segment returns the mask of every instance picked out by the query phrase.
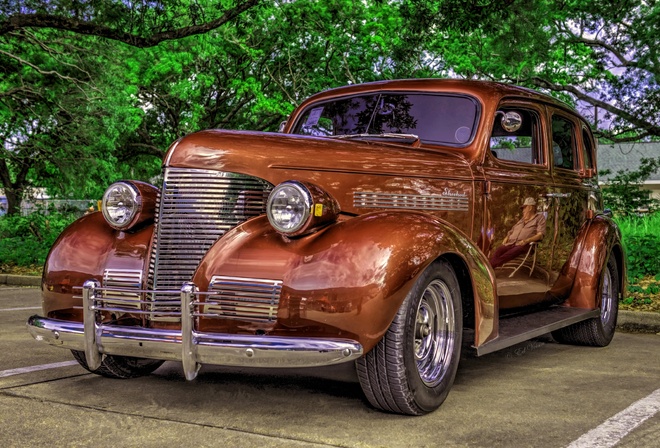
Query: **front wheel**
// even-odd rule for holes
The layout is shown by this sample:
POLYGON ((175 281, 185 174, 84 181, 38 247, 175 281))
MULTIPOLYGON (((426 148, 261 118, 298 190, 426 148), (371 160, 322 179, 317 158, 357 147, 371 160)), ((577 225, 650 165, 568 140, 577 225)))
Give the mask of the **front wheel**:
POLYGON ((601 275, 601 293, 600 316, 596 318, 589 319, 559 330, 552 332, 552 336, 557 342, 591 346, 603 347, 608 345, 612 341, 616 326, 618 311, 619 283, 618 270, 616 262, 613 256, 609 257, 607 265, 605 266, 601 275))
POLYGON ((163 364, 164 361, 140 358, 128 357, 112 355, 106 355, 103 359, 99 368, 95 370, 90 369, 87 364, 84 351, 71 350, 74 357, 82 367, 91 372, 109 378, 123 379, 134 378, 147 375, 151 373, 163 364))
POLYGON ((438 261, 428 267, 416 282, 404 301, 383 339, 368 353, 356 362, 359 380, 367 399, 374 407, 386 411, 411 415, 422 415, 437 409, 446 398, 453 383, 459 362, 462 339, 462 313, 460 288, 453 269, 448 262, 438 261))

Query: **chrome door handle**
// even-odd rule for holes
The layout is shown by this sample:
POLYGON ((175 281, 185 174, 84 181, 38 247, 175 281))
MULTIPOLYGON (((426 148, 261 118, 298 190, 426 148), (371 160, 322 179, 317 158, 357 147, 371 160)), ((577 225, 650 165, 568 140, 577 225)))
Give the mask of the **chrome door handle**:
POLYGON ((548 193, 544 195, 547 198, 567 198, 571 196, 571 193, 548 193))

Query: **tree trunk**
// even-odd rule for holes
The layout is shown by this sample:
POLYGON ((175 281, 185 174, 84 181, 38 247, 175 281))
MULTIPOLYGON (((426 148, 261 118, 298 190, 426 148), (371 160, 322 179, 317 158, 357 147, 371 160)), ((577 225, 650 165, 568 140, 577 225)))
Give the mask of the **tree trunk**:
POLYGON ((0 158, 0 188, 4 188, 4 194, 7 200, 7 206, 6 211, 7 215, 11 215, 20 213, 20 207, 24 192, 27 173, 32 163, 29 163, 23 166, 16 177, 16 182, 12 182, 9 169, 5 159, 0 158))
POLYGON ((4 192, 7 200, 7 207, 6 211, 7 215, 11 215, 20 213, 20 208, 22 199, 22 195, 23 189, 5 188, 4 192))

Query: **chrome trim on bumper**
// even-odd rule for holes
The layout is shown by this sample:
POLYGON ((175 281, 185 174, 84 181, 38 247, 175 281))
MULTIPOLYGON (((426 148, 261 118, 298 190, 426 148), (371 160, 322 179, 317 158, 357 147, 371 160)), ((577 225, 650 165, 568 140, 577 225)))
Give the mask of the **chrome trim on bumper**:
POLYGON ((193 380, 202 364, 255 367, 309 367, 336 364, 356 359, 364 354, 362 346, 356 341, 344 339, 322 339, 209 333, 197 332, 194 327, 194 313, 196 286, 186 282, 181 291, 182 331, 111 325, 104 325, 98 321, 95 303, 99 289, 97 281, 87 281, 83 288, 84 323, 47 318, 36 315, 30 317, 27 323, 28 330, 35 339, 53 345, 85 352, 88 366, 93 370, 99 366, 104 355, 115 355, 181 361, 187 380, 193 380))

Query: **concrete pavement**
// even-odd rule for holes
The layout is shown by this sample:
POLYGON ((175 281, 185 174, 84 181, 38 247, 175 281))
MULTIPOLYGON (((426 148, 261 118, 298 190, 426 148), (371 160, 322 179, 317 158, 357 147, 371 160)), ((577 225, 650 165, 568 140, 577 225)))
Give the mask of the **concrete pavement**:
POLYGON ((186 382, 180 363, 168 362, 150 376, 129 380, 111 380, 90 374, 74 363, 69 351, 34 341, 24 329, 27 316, 39 312, 40 294, 37 288, 1 286, 0 291, 0 438, 5 446, 80 446, 145 447, 171 445, 253 447, 344 447, 348 448, 461 447, 565 447, 581 439, 584 446, 596 446, 591 431, 616 428, 618 447, 655 448, 660 427, 660 412, 651 410, 644 413, 646 420, 623 436, 619 430, 622 422, 639 419, 640 403, 654 409, 660 402, 659 335, 618 333, 608 348, 596 348, 557 344, 548 338, 540 338, 478 358, 465 351, 451 395, 439 410, 424 417, 408 417, 382 413, 370 408, 364 399, 351 363, 322 369, 279 369, 257 370, 204 365, 196 381, 186 382))

